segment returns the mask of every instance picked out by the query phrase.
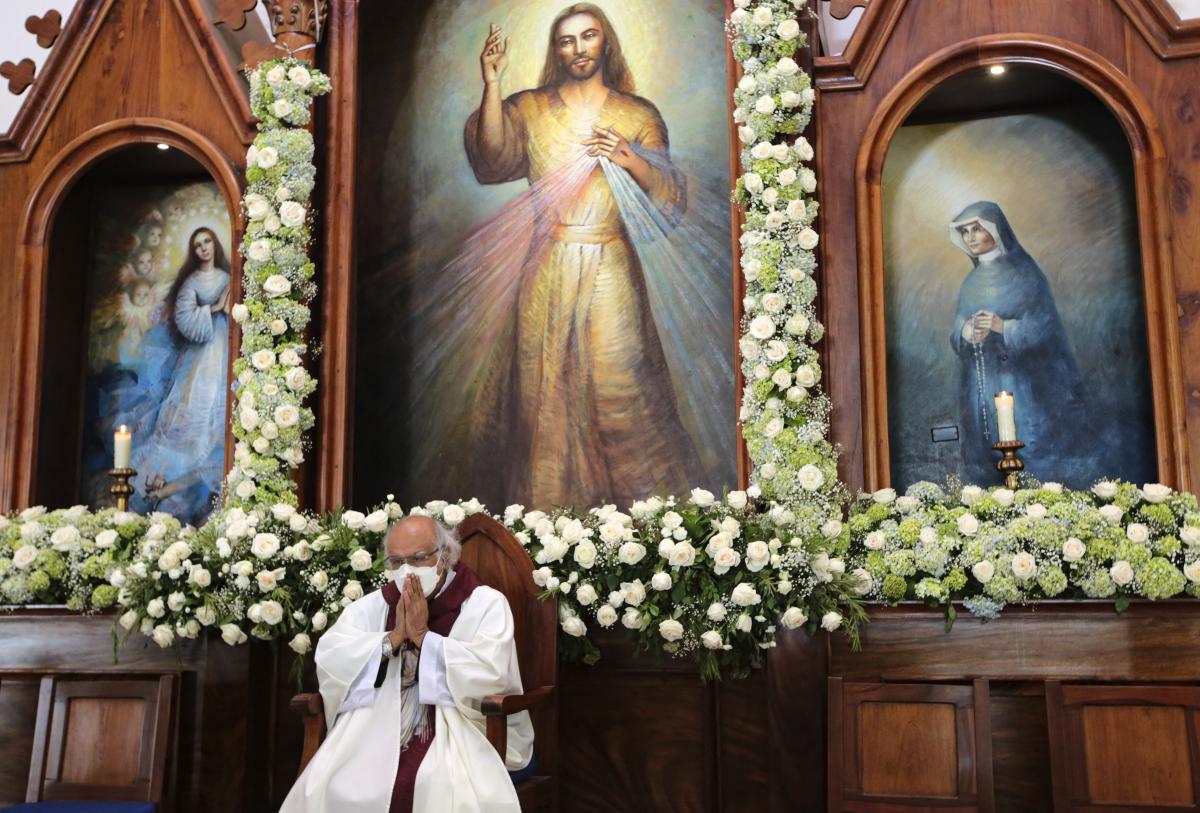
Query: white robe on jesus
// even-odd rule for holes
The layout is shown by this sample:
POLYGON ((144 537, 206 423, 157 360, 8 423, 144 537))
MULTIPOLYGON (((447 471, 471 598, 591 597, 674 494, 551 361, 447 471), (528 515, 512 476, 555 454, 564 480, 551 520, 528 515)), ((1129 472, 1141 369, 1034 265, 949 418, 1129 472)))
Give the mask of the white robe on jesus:
MULTIPOLYGON (((487 586, 479 586, 463 601, 459 615, 446 638, 430 632, 422 649, 418 685, 404 692, 403 702, 432 701, 436 719, 434 739, 419 767, 415 783, 413 813, 518 813, 520 808, 508 771, 527 767, 533 754, 533 728, 527 711, 509 716, 506 760, 502 761, 486 737, 480 702, 486 695, 522 693, 510 608, 503 594, 487 586)), ((402 695, 399 657, 387 663, 387 677, 380 688, 374 689, 388 609, 381 591, 376 591, 351 604, 319 641, 315 658, 328 729, 327 737, 288 795, 279 813, 384 813, 388 811, 401 752, 402 695)))

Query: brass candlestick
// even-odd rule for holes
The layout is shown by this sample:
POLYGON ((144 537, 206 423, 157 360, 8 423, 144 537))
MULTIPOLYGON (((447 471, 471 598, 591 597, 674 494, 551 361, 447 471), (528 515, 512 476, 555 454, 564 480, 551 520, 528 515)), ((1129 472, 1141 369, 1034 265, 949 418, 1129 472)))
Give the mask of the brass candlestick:
POLYGON ((1002 453, 1002 458, 997 462, 996 467, 1005 477, 1005 483, 1007 488, 1015 491, 1018 487, 1018 475, 1024 468, 1024 463, 1017 455, 1017 450, 1023 448, 1025 444, 1017 439, 1010 441, 999 441, 993 444, 993 448, 1002 453))
POLYGON ((109 469, 108 473, 116 481, 109 491, 116 497, 118 511, 128 511, 128 498, 134 493, 134 488, 128 483, 138 472, 130 467, 109 469))

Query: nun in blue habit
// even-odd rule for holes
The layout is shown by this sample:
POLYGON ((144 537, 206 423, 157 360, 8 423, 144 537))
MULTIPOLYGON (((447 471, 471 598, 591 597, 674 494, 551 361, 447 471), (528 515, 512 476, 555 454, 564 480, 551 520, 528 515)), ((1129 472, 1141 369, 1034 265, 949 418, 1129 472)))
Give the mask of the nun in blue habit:
POLYGON ((985 485, 1000 483, 995 463, 999 456, 991 447, 997 439, 993 396, 1002 389, 1014 395, 1017 436, 1027 447, 1020 453, 1032 472, 1045 474, 1057 468, 1055 461, 1072 450, 1081 380, 1078 368, 1046 275, 1018 241, 999 205, 981 200, 965 208, 949 225, 949 239, 971 259, 973 267, 960 288, 951 344, 960 365, 959 396, 963 476, 967 481, 985 485))

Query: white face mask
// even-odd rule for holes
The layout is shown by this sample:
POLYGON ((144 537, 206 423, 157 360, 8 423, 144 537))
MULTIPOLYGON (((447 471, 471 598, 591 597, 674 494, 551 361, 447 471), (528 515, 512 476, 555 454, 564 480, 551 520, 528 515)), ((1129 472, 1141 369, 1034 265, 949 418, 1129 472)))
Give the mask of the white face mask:
POLYGON ((410 574, 416 575, 420 582, 423 594, 428 597, 434 590, 441 576, 436 566, 414 567, 406 563, 393 573, 393 578, 397 586, 403 591, 405 581, 410 574))

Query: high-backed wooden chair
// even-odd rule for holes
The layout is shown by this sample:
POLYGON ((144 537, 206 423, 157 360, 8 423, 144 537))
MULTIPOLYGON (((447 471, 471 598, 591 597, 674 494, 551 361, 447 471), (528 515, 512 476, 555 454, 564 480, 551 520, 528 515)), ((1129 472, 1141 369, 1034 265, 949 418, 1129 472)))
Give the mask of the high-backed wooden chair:
POLYGON ((992 813, 994 806, 988 681, 976 679, 972 685, 873 683, 846 682, 836 677, 828 679, 828 813, 871 811, 875 813, 899 813, 936 810, 957 813, 992 813))
POLYGON ((1088 811, 1200 811, 1200 688, 1193 686, 1073 685, 1047 680, 1045 693, 1049 734, 1055 813, 1084 813, 1088 811))
POLYGON ((126 803, 104 809, 137 811, 154 810, 163 800, 166 763, 169 748, 174 676, 165 675, 154 678, 127 680, 74 680, 52 675, 42 678, 26 802, 12 810, 54 809, 54 802, 83 801, 98 803, 126 803))
MULTIPOLYGON (((504 594, 512 611, 516 644, 524 694, 488 696, 482 699, 481 710, 487 718, 487 737, 502 757, 507 751, 507 716, 526 709, 530 712, 535 730, 536 774, 516 784, 522 810, 526 813, 557 810, 557 610, 555 602, 538 600, 539 589, 532 580, 533 564, 525 549, 503 525, 482 513, 467 518, 459 528, 462 550, 461 561, 473 569, 484 583, 504 594)), ((307 693, 295 696, 291 704, 304 720, 304 743, 300 766, 302 772, 324 737, 324 716, 320 694, 307 693)))

